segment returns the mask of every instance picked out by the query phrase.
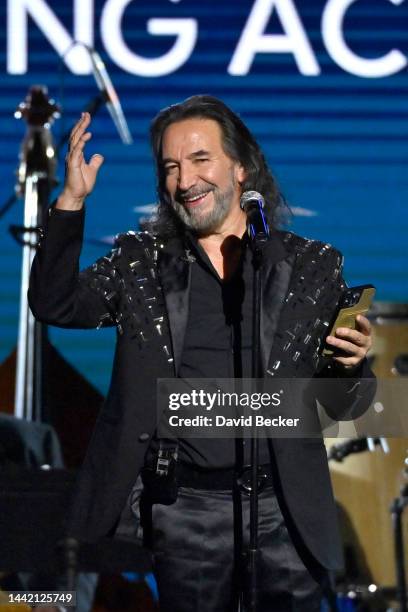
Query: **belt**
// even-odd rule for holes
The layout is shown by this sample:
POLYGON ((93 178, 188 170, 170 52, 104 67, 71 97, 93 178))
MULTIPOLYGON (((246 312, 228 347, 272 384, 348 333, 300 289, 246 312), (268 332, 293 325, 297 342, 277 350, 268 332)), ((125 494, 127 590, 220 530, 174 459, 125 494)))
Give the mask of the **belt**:
MULTIPOLYGON (((244 466, 243 469, 238 471, 234 468, 220 469, 200 469, 188 464, 179 462, 177 465, 177 485, 180 487, 185 487, 206 490, 232 490, 236 485, 244 492, 249 494, 251 490, 251 470, 250 466, 244 466)), ((273 486, 273 476, 272 469, 270 464, 265 464, 258 467, 258 488, 260 492, 263 488, 273 486)))

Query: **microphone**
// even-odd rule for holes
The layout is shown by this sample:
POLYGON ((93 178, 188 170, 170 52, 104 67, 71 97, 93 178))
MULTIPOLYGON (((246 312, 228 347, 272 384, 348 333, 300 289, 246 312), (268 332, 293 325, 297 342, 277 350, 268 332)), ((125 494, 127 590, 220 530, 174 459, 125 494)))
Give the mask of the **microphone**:
POLYGON ((255 246, 260 247, 270 239, 270 233, 267 221, 263 211, 265 202, 263 196, 256 191, 250 190, 243 193, 240 199, 240 208, 246 213, 247 217, 248 231, 251 239, 255 245, 255 246))
POLYGON ((108 110, 115 125, 124 144, 131 144, 133 140, 128 127, 119 99, 103 62, 99 54, 92 48, 84 44, 82 44, 88 52, 92 63, 92 69, 97 86, 102 94, 108 110))

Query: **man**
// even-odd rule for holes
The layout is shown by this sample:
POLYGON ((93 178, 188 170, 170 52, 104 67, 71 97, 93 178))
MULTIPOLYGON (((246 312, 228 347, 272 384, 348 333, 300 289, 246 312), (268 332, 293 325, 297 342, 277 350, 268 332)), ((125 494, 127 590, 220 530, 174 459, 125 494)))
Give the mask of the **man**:
MULTIPOLYGON (((240 207, 241 193, 252 188, 263 194, 273 235, 264 250, 262 272, 261 354, 264 376, 322 378, 333 376, 341 381, 334 404, 327 389, 323 403, 333 418, 358 416, 369 406, 373 387, 355 378, 372 376, 364 357, 372 344, 368 319, 359 316, 356 330, 341 329, 326 342, 337 351, 331 363, 318 371, 318 354, 326 322, 333 315, 344 284, 341 275, 341 257, 333 247, 275 230, 281 202, 278 188, 251 133, 237 116, 219 100, 209 96, 196 96, 162 111, 152 123, 151 136, 158 178, 159 212, 152 233, 119 235, 115 250, 78 275, 78 260, 81 249, 85 198, 92 190, 103 158, 96 154, 87 164, 83 151, 89 137, 90 116, 85 113, 72 131, 64 190, 50 212, 44 238, 33 265, 29 297, 32 310, 41 321, 65 327, 94 327, 116 324, 118 332, 111 386, 81 472, 71 518, 71 533, 89 540, 115 532, 122 511, 143 464, 146 488, 144 499, 151 502, 151 539, 162 610, 220 612, 234 609, 239 588, 246 592, 245 552, 248 544, 248 499, 245 486, 248 444, 238 440, 179 439, 177 447, 169 449, 156 435, 156 379, 175 376, 194 378, 250 377, 252 297, 252 258, 246 235, 246 215, 240 207), (154 478, 158 456, 177 458, 177 495, 155 504, 169 482, 154 478)), ((317 612, 329 569, 335 569, 342 562, 324 444, 320 439, 273 439, 260 444, 260 461, 265 479, 259 498, 259 527, 258 610, 317 612)))

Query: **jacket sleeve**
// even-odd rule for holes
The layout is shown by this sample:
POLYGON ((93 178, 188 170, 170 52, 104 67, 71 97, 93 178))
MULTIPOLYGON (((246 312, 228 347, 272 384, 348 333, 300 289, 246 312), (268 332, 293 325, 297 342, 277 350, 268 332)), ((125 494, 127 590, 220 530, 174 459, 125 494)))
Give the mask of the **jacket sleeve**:
MULTIPOLYGON (((316 397, 330 419, 337 420, 353 420, 362 415, 370 406, 375 396, 377 385, 376 377, 370 367, 366 357, 357 368, 350 373, 343 367, 330 360, 326 364, 317 375, 316 397)), ((341 273, 338 280, 342 289, 348 287, 341 273)))
POLYGON ((349 376, 346 371, 341 371, 331 364, 327 365, 321 372, 316 380, 316 398, 323 407, 328 417, 334 420, 352 420, 356 419, 366 412, 370 406, 376 394, 377 384, 376 378, 369 365, 367 359, 364 359, 358 368, 349 376))
POLYGON ((82 245, 85 213, 83 209, 79 211, 61 211, 54 208, 50 208, 43 236, 34 259, 31 271, 28 295, 29 304, 35 318, 47 324, 69 328, 94 328, 114 324, 118 295, 118 273, 114 265, 115 250, 83 271, 79 273, 79 261, 82 245))

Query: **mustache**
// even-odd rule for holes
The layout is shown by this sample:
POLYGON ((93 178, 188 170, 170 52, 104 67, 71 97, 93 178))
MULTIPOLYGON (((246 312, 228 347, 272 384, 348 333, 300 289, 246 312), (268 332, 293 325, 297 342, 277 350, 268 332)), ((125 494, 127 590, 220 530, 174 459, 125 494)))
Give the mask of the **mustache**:
POLYGON ((186 191, 177 190, 175 194, 175 200, 181 202, 185 200, 190 199, 197 196, 201 194, 210 192, 215 189, 209 186, 199 188, 195 187, 186 191))

